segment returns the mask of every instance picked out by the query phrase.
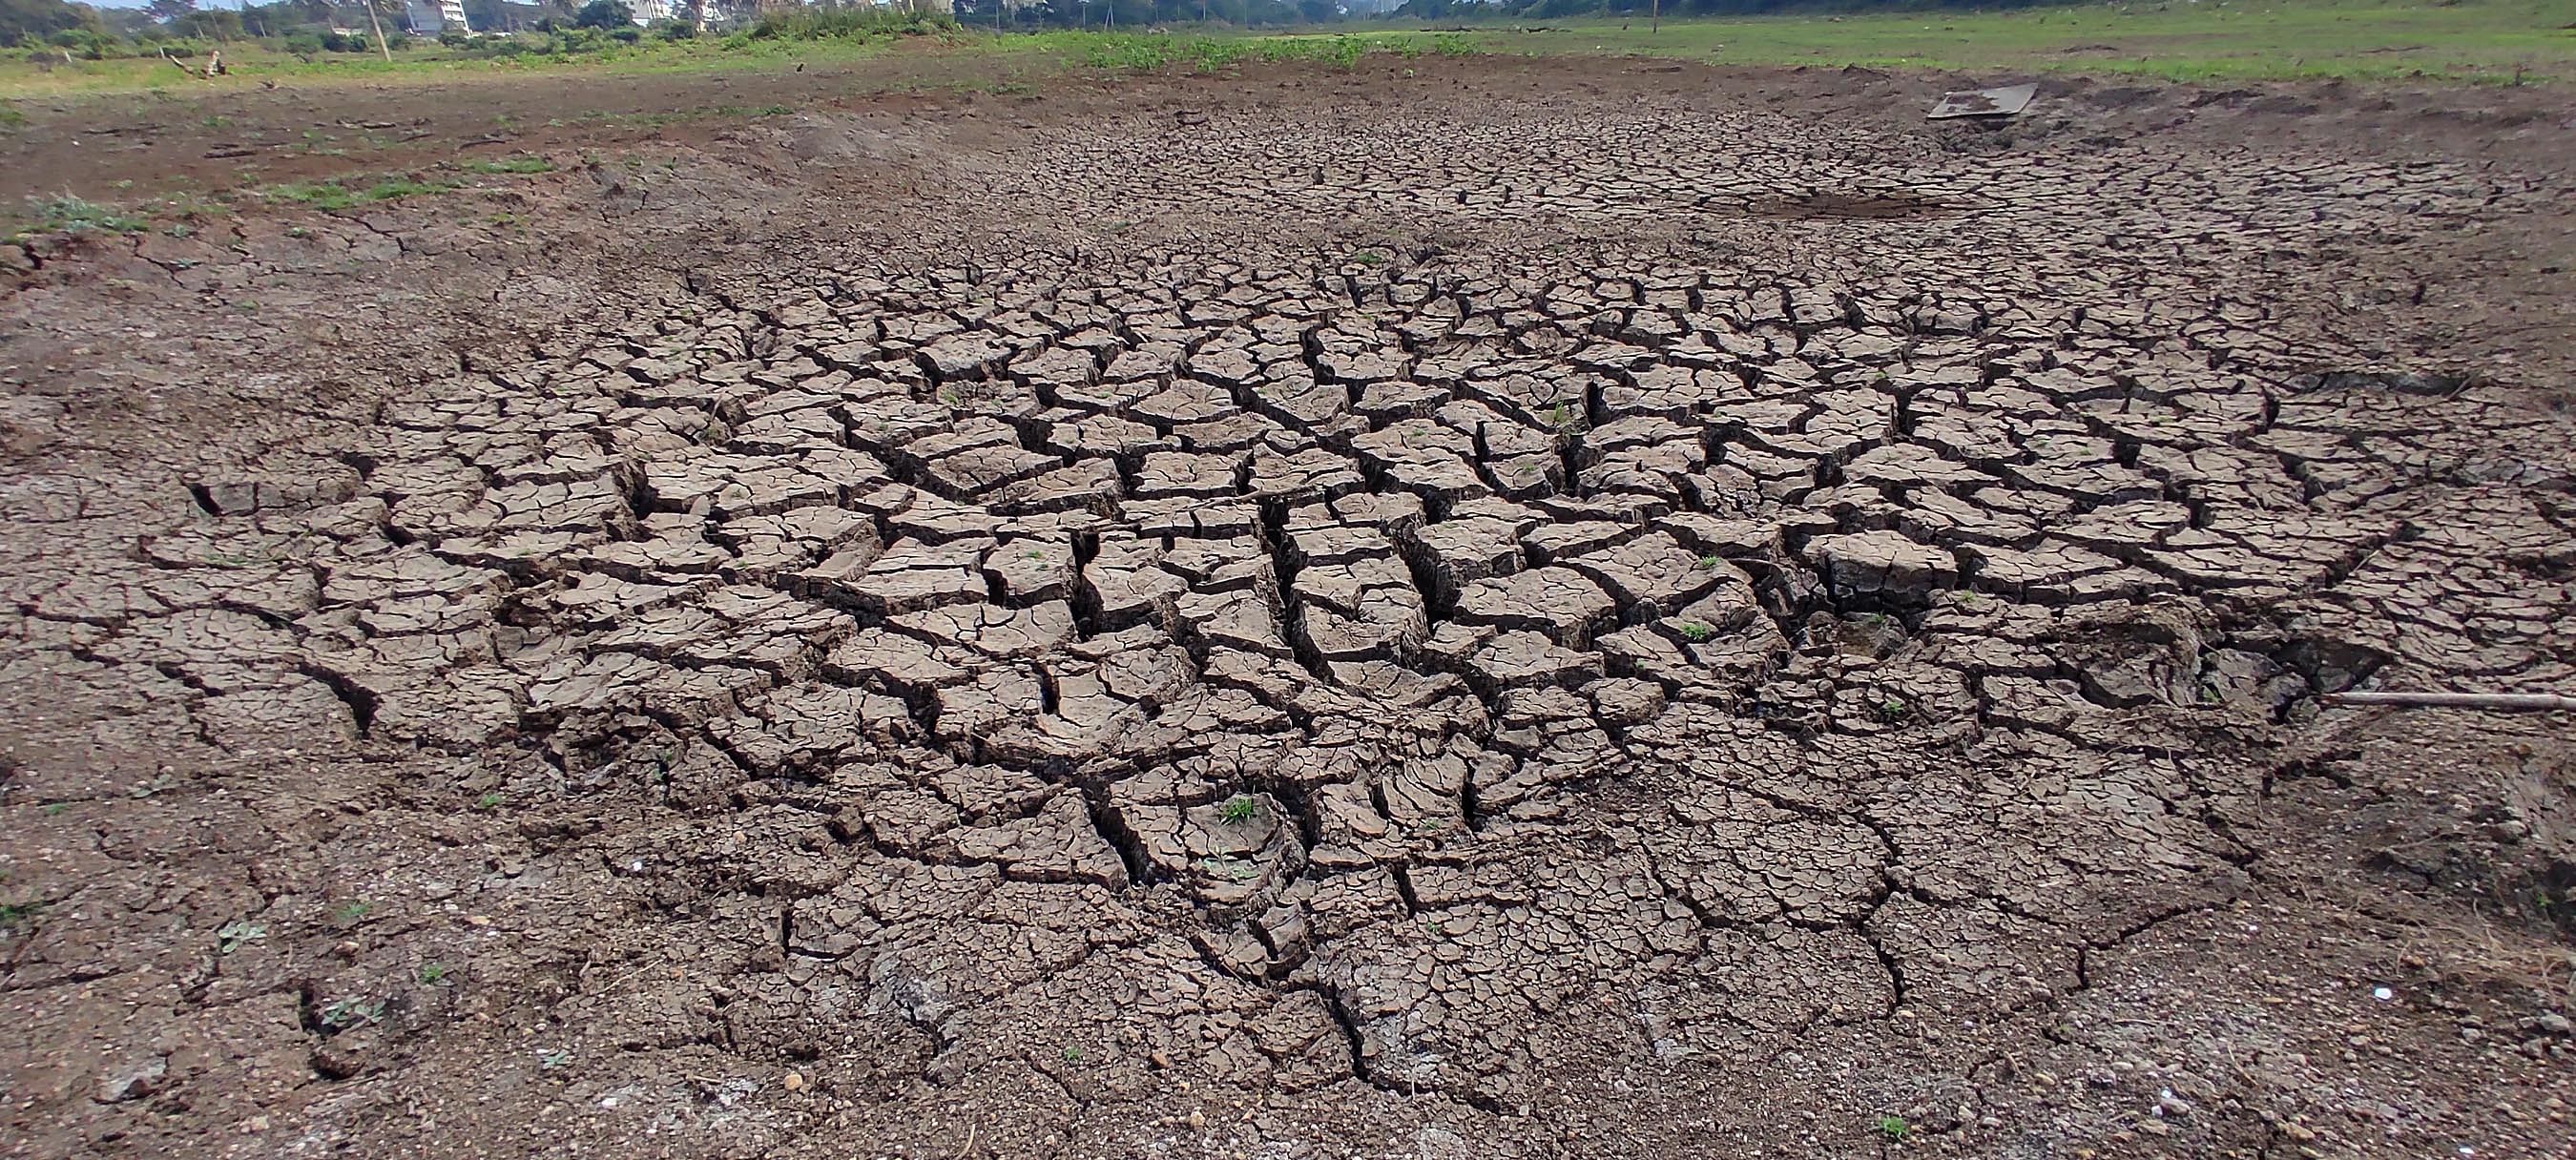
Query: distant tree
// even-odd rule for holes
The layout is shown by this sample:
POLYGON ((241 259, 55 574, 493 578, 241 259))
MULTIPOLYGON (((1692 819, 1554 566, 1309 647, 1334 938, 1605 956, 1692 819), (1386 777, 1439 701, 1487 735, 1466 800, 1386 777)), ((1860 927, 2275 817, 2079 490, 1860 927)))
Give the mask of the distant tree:
POLYGON ((623 0, 589 0, 579 10, 575 23, 578 27, 601 29, 611 29, 634 26, 633 9, 623 0))
POLYGON ((240 37, 243 33, 243 25, 240 12, 230 9, 209 9, 193 11, 169 21, 169 27, 174 34, 223 42, 240 37))
POLYGON ((167 23, 181 19, 195 12, 198 7, 193 0, 150 0, 145 6, 146 11, 157 21, 167 23))
POLYGON ((99 23, 95 11, 56 0, 0 0, 0 46, 15 47, 42 42, 58 33, 97 27, 99 23))

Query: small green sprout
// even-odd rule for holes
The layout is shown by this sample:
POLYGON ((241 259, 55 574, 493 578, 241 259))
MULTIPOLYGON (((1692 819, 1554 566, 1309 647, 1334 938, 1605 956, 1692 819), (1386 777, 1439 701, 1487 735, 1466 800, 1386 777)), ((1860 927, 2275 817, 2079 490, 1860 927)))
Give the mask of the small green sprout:
POLYGON ((353 997, 337 1000, 323 1008, 319 1014, 320 1021, 327 1029, 344 1030, 381 1020, 385 1004, 381 1001, 353 997))
POLYGON ((246 920, 238 920, 225 924, 216 931, 218 953, 224 955, 232 954, 243 946, 264 939, 268 932, 264 925, 246 920))
POLYGON ((1219 806, 1218 814, 1220 821, 1228 825, 1238 825, 1252 821, 1260 814, 1259 801, 1248 795, 1236 795, 1219 806))

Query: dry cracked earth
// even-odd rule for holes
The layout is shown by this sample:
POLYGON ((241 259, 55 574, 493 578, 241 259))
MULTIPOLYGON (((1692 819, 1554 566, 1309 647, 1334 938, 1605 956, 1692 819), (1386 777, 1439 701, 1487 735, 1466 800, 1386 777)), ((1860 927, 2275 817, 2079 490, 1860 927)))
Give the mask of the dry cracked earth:
POLYGON ((550 193, 595 216, 724 185, 733 147, 876 183, 920 245, 823 243, 800 215, 859 211, 808 189, 707 256, 578 273, 531 251, 485 273, 465 318, 588 277, 588 309, 540 340, 360 374, 313 333, 191 320, 186 305, 325 285, 412 286, 479 257, 447 227, 387 214, 43 260, 17 298, 0 671, 11 705, 0 989, 13 1154, 962 1156, 2555 1155, 2570 1133, 2564 891, 2576 888, 2576 810, 2565 718, 2322 709, 2318 694, 2357 687, 2576 692, 2576 472, 2549 356, 2495 334, 2564 335, 2564 304, 2482 269, 2570 204, 2564 167, 2436 149, 2253 149, 2182 128, 2096 132, 2134 90, 2014 131, 1805 116, 1724 99, 1481 91, 1440 105, 1250 99, 1076 116, 1025 108, 967 143, 898 121, 814 115, 649 165, 567 172, 550 193), (30 345, 98 310, 78 382, 164 384, 115 408, 43 390, 30 345), (120 301, 78 272, 123 263, 157 288, 120 301))

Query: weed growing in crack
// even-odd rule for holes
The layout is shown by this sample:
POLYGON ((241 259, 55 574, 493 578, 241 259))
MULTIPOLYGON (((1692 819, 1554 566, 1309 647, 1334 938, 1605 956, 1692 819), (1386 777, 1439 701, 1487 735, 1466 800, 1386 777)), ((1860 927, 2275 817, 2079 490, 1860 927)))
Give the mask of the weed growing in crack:
POLYGON ((364 899, 350 899, 334 905, 330 913, 331 921, 336 925, 344 927, 355 925, 373 913, 375 909, 375 903, 364 899))
POLYGON ((506 797, 499 790, 485 792, 474 801, 472 809, 482 812, 492 812, 506 803, 506 797))
POLYGON ((68 811, 72 803, 67 802, 56 802, 46 805, 43 811, 46 816, 59 816, 68 811))
POLYGON ((216 932, 218 954, 229 955, 250 943, 264 939, 268 932, 264 925, 246 920, 236 920, 223 925, 216 932))
POLYGON ((539 1053, 539 1062, 542 1069, 549 1070, 557 1070, 569 1065, 572 1057, 568 1049, 556 1049, 539 1053))
POLYGON ((1873 709, 1882 722, 1890 724, 1900 724, 1912 716, 1910 707, 1903 700, 1893 697, 1886 697, 1873 703, 1873 709))
POLYGON ((22 903, 10 903, 0 904, 0 930, 15 930, 31 925, 34 918, 45 906, 40 900, 22 903))
POLYGON ((333 1031, 346 1030, 381 1020, 385 1005, 383 1001, 352 997, 334 1001, 321 1009, 317 1017, 324 1027, 333 1031))
POLYGON ((1257 818, 1260 813, 1259 801, 1248 795, 1236 795, 1219 806, 1218 815, 1220 822, 1229 825, 1238 825, 1247 823, 1257 818))
POLYGON ((1698 560, 1698 565, 1702 570, 1715 571, 1722 569, 1726 563, 1724 557, 1716 554, 1702 555, 1698 560))
POLYGON ((1692 643, 1704 643, 1714 637, 1716 631, 1710 626, 1696 621, 1684 621, 1677 626, 1677 630, 1684 639, 1692 643))
POLYGON ((1200 868, 1213 876, 1222 877, 1233 882, 1247 882, 1258 876, 1258 869, 1251 862, 1232 858, 1211 856, 1200 861, 1200 868))
POLYGON ((1083 1054, 1078 1047, 1065 1047, 1061 1053, 1061 1058, 1067 1063, 1079 1063, 1083 1061, 1083 1054))
POLYGON ((435 986, 442 985, 450 975, 452 969, 443 963, 431 962, 423 965, 418 971, 418 979, 421 984, 427 986, 435 986))
POLYGON ((1891 1115, 1884 1115, 1877 1120, 1875 1128, 1882 1137, 1891 1142, 1902 1142, 1911 1134, 1911 1124, 1902 1117, 1891 1115))
POLYGON ((1387 256, 1371 251, 1363 251, 1353 255, 1351 261, 1361 265, 1374 267, 1383 264, 1388 261, 1387 256))

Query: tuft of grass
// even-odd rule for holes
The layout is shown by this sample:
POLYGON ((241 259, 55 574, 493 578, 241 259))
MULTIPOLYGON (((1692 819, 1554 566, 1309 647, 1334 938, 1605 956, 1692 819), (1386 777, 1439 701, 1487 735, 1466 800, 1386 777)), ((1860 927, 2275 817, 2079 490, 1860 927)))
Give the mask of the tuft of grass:
POLYGON ((1893 1115, 1883 1115, 1876 1121, 1875 1128, 1879 1135, 1891 1142, 1903 1142, 1910 1134, 1912 1129, 1910 1123, 1902 1117, 1893 1115))
POLYGON ((524 175, 550 172, 556 167, 548 158, 532 155, 512 157, 499 160, 467 162, 464 167, 469 171, 484 174, 513 174, 524 175))
POLYGON ((1714 637, 1716 631, 1709 625, 1694 621, 1684 621, 1677 626, 1677 630, 1684 639, 1692 643, 1704 643, 1714 637))
POLYGON ((423 964, 418 973, 418 979, 421 984, 427 986, 441 986, 451 974, 451 968, 442 963, 431 962, 423 964))
POLYGON ((374 903, 365 899, 349 899, 334 905, 330 912, 330 919, 336 926, 347 927, 359 923, 374 913, 376 908, 374 903))
POLYGON ((15 930, 32 925, 32 920, 45 907, 42 901, 29 902, 0 904, 0 930, 15 930))
POLYGON ((1218 815, 1221 822, 1228 825, 1237 825, 1250 822, 1260 815, 1260 807, 1256 798, 1248 795, 1236 795, 1219 806, 1218 815))
POLYGON ((475 810, 483 812, 489 812, 499 809, 506 801, 505 795, 496 790, 486 792, 478 797, 472 805, 475 810))

